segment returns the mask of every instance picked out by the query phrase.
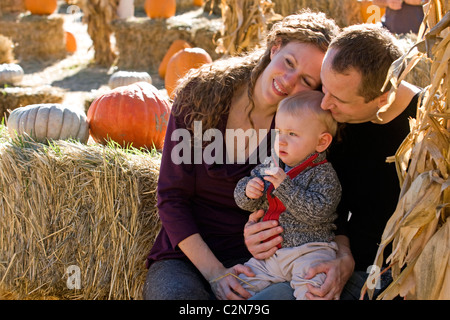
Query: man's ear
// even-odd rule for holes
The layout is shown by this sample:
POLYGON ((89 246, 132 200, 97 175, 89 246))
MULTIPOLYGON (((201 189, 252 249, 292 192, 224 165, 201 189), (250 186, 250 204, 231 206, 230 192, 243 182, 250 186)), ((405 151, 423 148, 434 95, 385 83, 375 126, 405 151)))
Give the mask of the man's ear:
POLYGON ((389 91, 385 93, 384 93, 379 97, 378 108, 379 109, 386 105, 388 103, 388 99, 389 91))
POLYGON ((316 147, 316 151, 320 153, 321 152, 325 151, 329 146, 331 143, 333 138, 331 134, 327 132, 323 132, 319 137, 319 141, 317 146, 316 147))
POLYGON ((377 98, 378 100, 377 108, 378 110, 376 116, 379 121, 383 122, 383 114, 387 112, 388 112, 389 106, 389 97, 390 91, 388 91, 377 98))

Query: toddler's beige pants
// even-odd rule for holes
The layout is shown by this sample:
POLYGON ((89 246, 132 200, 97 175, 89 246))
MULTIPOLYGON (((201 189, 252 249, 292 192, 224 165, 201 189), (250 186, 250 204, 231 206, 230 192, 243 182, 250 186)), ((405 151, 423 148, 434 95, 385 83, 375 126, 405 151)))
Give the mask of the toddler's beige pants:
POLYGON ((239 277, 250 284, 242 283, 243 287, 248 291, 253 294, 260 291, 273 283, 284 282, 289 281, 294 291, 294 295, 298 301, 305 299, 305 295, 308 290, 306 284, 309 283, 318 287, 322 285, 326 277, 324 273, 317 274, 313 279, 304 279, 309 267, 325 260, 332 260, 336 258, 337 244, 334 242, 312 242, 297 247, 285 248, 280 249, 270 258, 263 260, 252 258, 244 264, 250 267, 255 274, 255 277, 248 277, 241 273, 239 277))

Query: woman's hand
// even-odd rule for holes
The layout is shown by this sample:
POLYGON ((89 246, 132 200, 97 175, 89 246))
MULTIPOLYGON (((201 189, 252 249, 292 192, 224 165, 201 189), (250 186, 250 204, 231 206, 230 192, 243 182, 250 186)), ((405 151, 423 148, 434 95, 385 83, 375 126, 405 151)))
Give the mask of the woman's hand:
POLYGON ((258 210, 250 215, 249 219, 244 228, 244 233, 245 243, 250 253, 257 259, 264 259, 268 258, 274 254, 278 248, 276 246, 282 242, 282 237, 280 236, 274 238, 266 242, 263 241, 280 234, 283 230, 275 220, 260 222, 259 221, 264 215, 264 210, 258 210))
POLYGON ((237 276, 242 273, 250 277, 254 277, 254 274, 250 268, 241 264, 238 264, 228 269, 224 269, 222 276, 211 281, 210 280, 211 287, 217 299, 222 300, 245 300, 251 297, 251 294, 242 287, 238 279, 232 275, 237 276))
POLYGON ((215 256, 201 237, 200 234, 196 233, 181 241, 178 245, 180 248, 201 273, 204 277, 209 282, 214 293, 218 299, 247 299, 252 295, 244 289, 236 278, 231 275, 226 275, 230 273, 237 276, 242 273, 243 273, 251 277, 255 275, 249 267, 239 264, 227 269, 223 265, 215 256))
POLYGON ((315 287, 309 284, 307 286, 309 291, 305 296, 310 300, 338 300, 343 289, 346 283, 353 273, 355 263, 350 250, 348 238, 344 236, 337 236, 336 239, 339 248, 336 259, 324 262, 311 267, 305 277, 306 279, 310 279, 319 273, 326 273, 326 279, 321 287, 315 287))

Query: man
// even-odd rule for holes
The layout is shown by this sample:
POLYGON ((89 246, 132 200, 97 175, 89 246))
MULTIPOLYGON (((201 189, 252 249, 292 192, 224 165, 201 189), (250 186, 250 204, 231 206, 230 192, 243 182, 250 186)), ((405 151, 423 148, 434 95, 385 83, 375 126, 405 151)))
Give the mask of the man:
MULTIPOLYGON (((337 221, 336 240, 339 246, 338 258, 331 262, 318 265, 309 270, 308 276, 312 277, 317 273, 323 272, 327 274, 327 280, 320 288, 310 287, 308 299, 359 299, 361 289, 368 275, 367 271, 371 269, 385 225, 394 211, 397 204, 400 188, 394 163, 386 163, 386 157, 394 155, 403 140, 409 132, 409 117, 415 117, 420 89, 402 81, 397 91, 395 100, 387 109, 381 109, 387 104, 390 85, 381 91, 390 66, 402 53, 395 44, 396 40, 389 31, 375 25, 364 24, 347 27, 331 43, 323 62, 321 73, 322 87, 325 96, 322 102, 322 108, 330 111, 335 119, 343 125, 340 140, 332 146, 329 158, 337 172, 343 188, 342 199, 338 209, 339 217, 337 221)), ((281 236, 265 243, 258 242, 279 233, 280 229, 267 222, 256 223, 262 212, 252 214, 244 232, 246 243, 251 253, 257 258, 262 259, 273 254, 281 236)), ((272 286, 253 298, 260 299, 285 296, 288 289, 272 286)))

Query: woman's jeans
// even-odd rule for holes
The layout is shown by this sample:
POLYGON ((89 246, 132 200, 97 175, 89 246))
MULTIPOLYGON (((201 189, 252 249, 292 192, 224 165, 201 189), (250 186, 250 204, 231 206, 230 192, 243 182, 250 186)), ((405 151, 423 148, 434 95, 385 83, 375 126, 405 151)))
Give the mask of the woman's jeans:
MULTIPOLYGON (((143 298, 146 300, 205 300, 216 299, 209 284, 193 264, 189 261, 177 259, 155 261, 149 268, 143 291, 143 298)), ((250 300, 294 300, 293 291, 288 281, 271 285, 253 296, 250 300)), ((360 299, 361 290, 369 273, 364 272, 355 271, 345 286, 340 298, 342 300, 355 300, 360 299)), ((374 297, 387 286, 391 280, 390 273, 387 272, 382 275, 381 280, 380 289, 375 290, 374 297)), ((230 267, 238 263, 242 263, 246 261, 234 261, 225 266, 230 267)))

